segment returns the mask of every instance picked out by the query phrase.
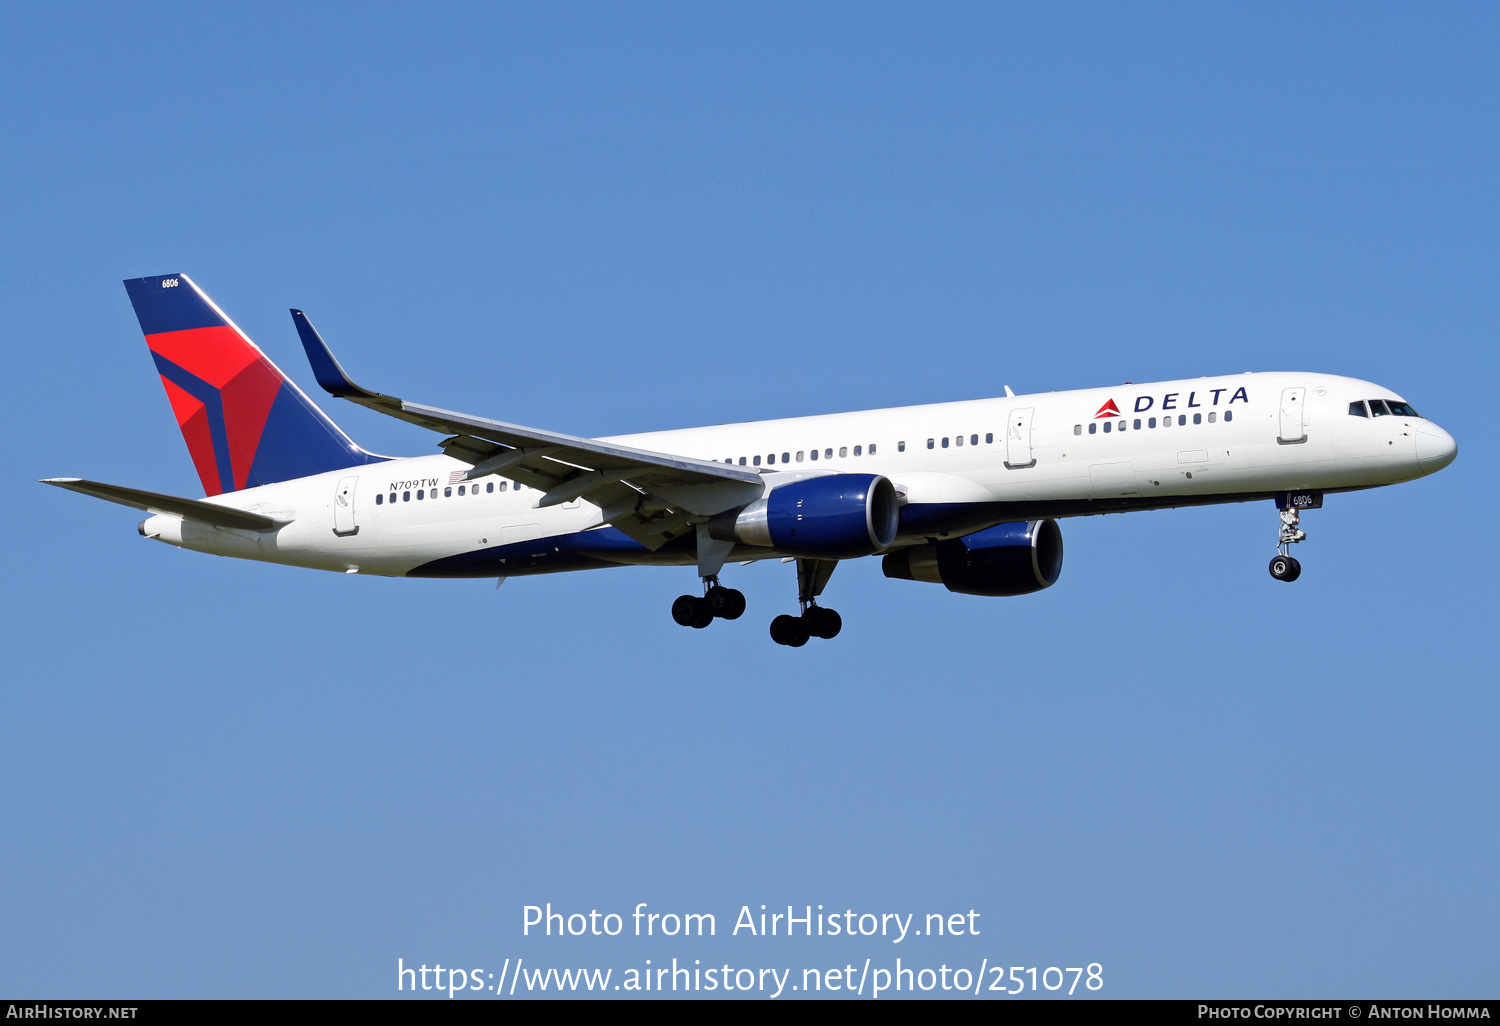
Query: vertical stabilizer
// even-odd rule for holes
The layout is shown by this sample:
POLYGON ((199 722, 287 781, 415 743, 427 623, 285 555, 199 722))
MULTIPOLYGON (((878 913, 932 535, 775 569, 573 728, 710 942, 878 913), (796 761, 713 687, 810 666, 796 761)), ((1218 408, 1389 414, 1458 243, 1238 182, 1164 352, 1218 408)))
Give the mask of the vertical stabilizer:
POLYGON ((175 274, 128 280, 124 283, 206 494, 214 495, 384 460, 361 449, 318 408, 185 274, 175 274))

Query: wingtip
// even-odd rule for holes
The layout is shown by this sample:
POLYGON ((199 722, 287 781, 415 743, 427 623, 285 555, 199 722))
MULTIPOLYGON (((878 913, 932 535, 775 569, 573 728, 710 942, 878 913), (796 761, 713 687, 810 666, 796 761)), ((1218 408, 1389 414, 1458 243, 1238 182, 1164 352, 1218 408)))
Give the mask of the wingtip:
POLYGON ((375 394, 363 389, 352 381, 303 311, 293 308, 290 312, 312 369, 320 387, 333 396, 348 399, 374 398, 375 394))

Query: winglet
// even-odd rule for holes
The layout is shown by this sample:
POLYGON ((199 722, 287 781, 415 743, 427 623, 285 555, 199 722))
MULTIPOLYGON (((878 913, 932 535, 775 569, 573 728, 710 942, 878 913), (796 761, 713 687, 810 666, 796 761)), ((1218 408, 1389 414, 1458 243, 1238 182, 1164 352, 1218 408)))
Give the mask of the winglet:
POLYGON ((343 369, 303 311, 291 308, 292 317, 313 372, 320 386, 333 396, 356 401, 386 400, 400 402, 392 397, 369 391, 354 383, 343 369))

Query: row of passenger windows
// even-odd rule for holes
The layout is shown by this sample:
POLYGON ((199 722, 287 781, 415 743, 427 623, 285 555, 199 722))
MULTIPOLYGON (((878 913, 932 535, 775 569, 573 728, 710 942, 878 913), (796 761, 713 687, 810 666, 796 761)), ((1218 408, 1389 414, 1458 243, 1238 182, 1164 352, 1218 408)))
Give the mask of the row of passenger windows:
MULTIPOLYGON (((778 454, 772 453, 764 456, 738 457, 738 465, 762 466, 763 459, 766 465, 786 464, 793 462, 802 462, 806 459, 814 460, 834 458, 834 448, 826 448, 821 450, 816 449, 778 454)), ((962 447, 966 444, 966 436, 957 435, 939 438, 933 437, 926 440, 926 449, 962 447)), ((866 454, 877 455, 877 444, 865 446, 852 446, 852 456, 857 457, 866 454)), ((973 446, 981 445, 979 433, 967 435, 967 444, 973 446)), ((851 454, 850 447, 840 447, 837 452, 838 458, 848 458, 851 454)), ((994 444, 994 433, 990 432, 983 435, 984 444, 994 444)), ((906 441, 897 442, 897 452, 906 452, 906 441)), ((737 461, 733 458, 725 458, 724 463, 732 464, 737 461)))
MULTIPOLYGON (((1144 424, 1142 418, 1136 418, 1127 424, 1125 419, 1103 421, 1103 433, 1109 433, 1116 431, 1124 432, 1128 426, 1134 430, 1153 429, 1158 427, 1158 417, 1146 418, 1144 424)), ((1179 426, 1187 426, 1189 415, 1181 414, 1176 417, 1175 423, 1179 426)), ((1167 416, 1160 419, 1160 427, 1171 427, 1174 422, 1173 417, 1167 416)), ((1204 415, 1196 412, 1191 418, 1194 425, 1203 424, 1204 415)), ((1099 429, 1099 422, 1088 423, 1088 433, 1095 434, 1099 429)), ((1207 416, 1207 423, 1215 423, 1217 419, 1217 412, 1209 412, 1207 416)), ((1225 422, 1231 422, 1234 414, 1227 410, 1222 414, 1225 422)), ((1079 436, 1083 431, 1083 426, 1075 423, 1074 434, 1079 436)))
MULTIPOLYGON (((966 438, 962 435, 952 436, 955 447, 964 447, 966 438)), ((968 442, 972 446, 980 445, 979 434, 971 434, 968 438, 968 442)), ((927 438, 926 443, 927 450, 936 448, 935 438, 927 438)), ((942 437, 940 443, 942 448, 950 448, 950 437, 942 437)), ((986 433, 984 437, 985 444, 993 444, 994 437, 992 433, 986 433)), ((900 447, 904 452, 904 442, 900 447)))
MULTIPOLYGON (((409 489, 399 492, 399 501, 408 502, 414 500, 421 501, 425 498, 435 499, 439 497, 438 488, 416 489, 414 495, 409 489)), ((484 487, 484 493, 506 492, 510 483, 503 480, 499 482, 487 482, 484 487)), ((482 494, 479 483, 468 486, 460 484, 455 488, 458 496, 469 494, 476 496, 482 494)), ((443 497, 454 497, 455 490, 453 486, 448 486, 442 489, 443 497)), ((387 500, 384 492, 376 495, 375 501, 377 505, 382 505, 387 500)), ((398 493, 392 490, 389 494, 388 501, 393 504, 398 501, 398 493)), ((517 482, 514 486, 517 491, 522 490, 523 486, 517 482)))
POLYGON ((1392 415, 1416 418, 1420 419, 1420 415, 1408 404, 1392 400, 1373 399, 1368 401, 1368 413, 1365 401, 1357 401, 1349 404, 1349 415, 1365 418, 1392 415))
MULTIPOLYGON (((836 458, 832 447, 821 450, 815 449, 795 452, 795 462, 803 462, 807 457, 813 461, 836 458)), ((874 443, 867 446, 860 445, 852 446, 852 456, 857 457, 865 454, 876 455, 877 447, 874 443)), ((738 457, 738 464, 760 466, 763 458, 760 454, 752 457, 738 457)), ((780 464, 793 463, 793 453, 784 451, 779 457, 780 464)), ((774 465, 778 463, 778 454, 773 453, 765 455, 764 460, 767 465, 774 465)), ((848 446, 838 448, 838 458, 848 458, 851 454, 848 446)), ((735 459, 731 457, 724 460, 726 464, 735 464, 735 459)), ((904 442, 900 446, 904 451, 904 442)))

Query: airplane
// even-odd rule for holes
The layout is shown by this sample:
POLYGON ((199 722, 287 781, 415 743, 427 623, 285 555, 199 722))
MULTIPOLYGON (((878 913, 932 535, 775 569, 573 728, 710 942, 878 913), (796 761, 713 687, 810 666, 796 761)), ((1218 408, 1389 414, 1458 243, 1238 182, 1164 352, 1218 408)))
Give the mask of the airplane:
POLYGON ((769 624, 773 641, 793 648, 840 633, 840 614, 817 602, 840 561, 879 555, 886 578, 941 584, 953 593, 1013 597, 1051 587, 1060 577, 1063 552, 1060 518, 1234 502, 1274 500, 1279 514, 1278 543, 1269 570, 1276 580, 1294 582, 1302 568, 1289 549, 1306 538, 1299 517, 1328 495, 1399 483, 1437 472, 1456 459, 1456 440, 1389 389, 1354 378, 1318 373, 1261 372, 1038 394, 994 398, 596 438, 545 431, 416 403, 355 385, 302 310, 290 313, 318 385, 333 396, 441 434, 435 454, 395 459, 362 449, 280 370, 186 274, 130 279, 124 283, 206 496, 192 499, 72 478, 42 482, 149 512, 137 529, 145 537, 199 552, 354 574, 437 578, 507 578, 586 569, 640 565, 696 567, 702 593, 679 596, 670 609, 676 623, 698 629, 743 615, 746 597, 719 580, 725 564, 772 559, 796 563, 798 615, 779 614, 769 624))

